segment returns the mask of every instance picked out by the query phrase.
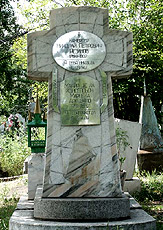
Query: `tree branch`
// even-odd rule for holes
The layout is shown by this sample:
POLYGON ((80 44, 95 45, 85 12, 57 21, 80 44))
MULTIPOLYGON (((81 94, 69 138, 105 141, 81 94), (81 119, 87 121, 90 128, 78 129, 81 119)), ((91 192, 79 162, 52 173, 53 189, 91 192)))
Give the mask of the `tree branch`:
POLYGON ((62 7, 64 7, 62 4, 54 0, 54 3, 61 6, 62 7))
POLYGON ((4 39, 0 41, 0 44, 4 44, 4 42, 11 41, 13 41, 18 38, 22 36, 23 36, 29 32, 30 31, 26 31, 24 32, 23 32, 19 34, 14 34, 14 36, 6 38, 4 36, 4 39))

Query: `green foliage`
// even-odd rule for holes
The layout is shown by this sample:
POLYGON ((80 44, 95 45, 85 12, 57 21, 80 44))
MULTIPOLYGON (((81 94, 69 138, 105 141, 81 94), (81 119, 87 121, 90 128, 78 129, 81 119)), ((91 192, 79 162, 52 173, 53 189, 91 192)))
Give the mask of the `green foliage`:
POLYGON ((126 147, 130 145, 128 141, 128 137, 129 138, 127 134, 127 131, 124 130, 119 127, 117 127, 116 130, 116 140, 118 153, 120 164, 120 170, 122 166, 122 165, 126 159, 126 157, 124 157, 125 153, 126 147))
POLYGON ((155 171, 154 171, 150 174, 149 172, 145 172, 145 171, 138 175, 139 179, 140 177, 141 185, 141 191, 136 193, 135 196, 136 199, 141 202, 146 203, 152 201, 163 201, 163 173, 159 173, 155 171))
POLYGON ((157 222, 156 223, 156 229, 159 230, 163 230, 163 214, 162 216, 163 209, 163 205, 159 202, 155 203, 157 202, 153 202, 153 204, 151 203, 141 204, 144 211, 145 211, 154 218, 155 218, 157 222))
POLYGON ((33 0, 29 1, 19 1, 17 4, 18 9, 18 13, 21 15, 23 23, 23 27, 27 29, 29 31, 43 30, 48 29, 49 25, 49 14, 50 10, 56 8, 57 6, 53 0, 33 0))
POLYGON ((14 16, 14 12, 12 6, 11 8, 10 1, 8 0, 1 0, 1 10, 0 19, 1 23, 0 28, 0 38, 1 36, 0 45, 0 60, 7 58, 11 55, 10 50, 12 44, 13 46, 14 39, 18 37, 19 35, 23 33, 22 28, 18 25, 16 21, 16 17, 14 16))
POLYGON ((18 200, 16 199, 8 199, 10 200, 5 200, 5 201, 2 205, 0 202, 0 229, 3 230, 8 230, 9 228, 9 222, 10 218, 16 207, 18 200))
POLYGON ((5 123, 7 119, 6 116, 2 115, 1 117, 0 115, 0 124, 4 123, 4 121, 5 123))
POLYGON ((157 230, 162 230, 163 228, 163 217, 162 213, 163 209, 163 183, 162 185, 163 179, 163 173, 154 171, 150 174, 151 173, 145 171, 140 174, 138 171, 137 175, 139 178, 141 182, 141 191, 139 192, 137 192, 133 195, 136 200, 141 204, 143 209, 148 213, 154 217, 157 221, 157 230))
POLYGON ((26 56, 27 50, 27 36, 25 33, 25 35, 20 37, 15 40, 13 44, 12 49, 14 53, 13 52, 13 57, 14 57, 16 65, 20 67, 24 70, 28 69, 27 68, 27 54, 26 56))
POLYGON ((9 116, 9 114, 14 113, 21 113, 22 117, 26 115, 26 106, 28 98, 28 89, 30 85, 30 81, 27 80, 25 76, 21 75, 22 70, 19 69, 15 74, 16 75, 12 75, 11 84, 10 86, 6 86, 5 83, 1 86, 0 99, 0 105, 1 103, 0 111, 0 115, 4 115, 9 116))
POLYGON ((3 135, 3 138, 0 138, 0 156, 1 168, 3 172, 7 172, 9 176, 21 175, 22 173, 24 160, 30 155, 30 150, 27 145, 27 136, 26 132, 25 134, 19 130, 19 133, 15 132, 13 132, 3 135))
POLYGON ((9 230, 9 221, 12 214, 15 210, 17 203, 20 197, 20 194, 22 194, 22 190, 25 190, 27 185, 27 178, 26 176, 22 176, 15 180, 14 181, 4 182, 0 182, 0 230, 9 230))
POLYGON ((163 49, 162 41, 163 39, 161 31, 163 3, 159 0, 155 1, 151 0, 145 1, 139 1, 135 0, 131 2, 127 2, 126 9, 128 16, 128 20, 126 26, 129 30, 133 32, 133 36, 134 42, 133 41, 134 61, 133 72, 132 76, 128 79, 124 79, 113 82, 114 96, 114 102, 116 105, 115 112, 117 117, 125 119, 128 117, 129 120, 138 121, 139 116, 140 104, 140 98, 136 95, 143 95, 143 82, 145 77, 147 88, 147 94, 150 94, 154 106, 156 110, 156 115, 160 124, 161 122, 161 113, 162 95, 163 93, 161 85, 162 85, 163 59, 162 51, 163 49))
MULTIPOLYGON (((20 37, 15 40, 12 47, 13 55, 13 59, 16 67, 20 67, 18 68, 21 69, 22 73, 17 73, 17 75, 14 79, 13 86, 10 90, 6 97, 3 94, 2 101, 4 108, 1 112, 0 110, 0 114, 5 114, 5 105, 7 105, 8 114, 19 111, 18 112, 25 117, 27 111, 26 107, 28 99, 28 93, 31 87, 33 90, 33 98, 36 98, 37 88, 41 105, 43 104, 47 108, 47 97, 48 91, 47 87, 48 83, 46 82, 35 82, 27 80, 26 76, 27 68, 27 44, 26 42, 27 38, 26 34, 20 37), (11 100, 7 100, 10 98, 9 95, 16 95, 11 100), (23 112, 21 109, 23 104, 23 112), (18 106, 21 105, 21 108, 18 106)), ((23 27, 25 30, 30 32, 38 30, 48 29, 49 25, 49 12, 51 8, 56 8, 56 4, 51 0, 43 0, 41 1, 35 0, 31 1, 19 2, 17 4, 17 14, 21 15, 20 18, 23 23, 23 27)))
POLYGON ((41 106, 44 106, 44 110, 45 108, 47 111, 47 106, 48 106, 47 102, 48 94, 48 82, 43 82, 33 81, 32 85, 31 83, 32 93, 32 97, 36 99, 37 97, 37 92, 38 94, 38 95, 41 106))
POLYGON ((134 0, 130 6, 130 10, 131 14, 130 18, 133 17, 134 19, 134 15, 139 15, 138 22, 134 22, 131 26, 131 30, 133 31, 134 37, 134 71, 132 76, 135 80, 135 85, 137 86, 137 91, 139 95, 143 94, 143 78, 147 79, 146 80, 147 90, 147 94, 150 94, 154 106, 156 110, 156 115, 158 119, 159 123, 161 123, 161 113, 162 95, 163 93, 161 85, 162 85, 163 61, 163 46, 162 42, 163 38, 162 32, 162 20, 163 4, 160 0, 152 1, 154 0, 142 1, 138 2, 134 0), (141 88, 138 87, 141 83, 141 88))
POLYGON ((26 78, 24 69, 22 69, 22 65, 18 65, 18 60, 14 55, 15 51, 12 48, 15 40, 19 37, 26 33, 17 23, 13 8, 11 6, 9 0, 1 0, 1 10, 0 19, 1 23, 0 30, 0 80, 1 78, 0 85, 1 90, 0 93, 0 105, 1 103, 0 113, 7 116, 15 110, 15 105, 22 104, 26 103, 27 99, 26 95, 27 95, 28 90, 27 90, 29 83, 26 78))

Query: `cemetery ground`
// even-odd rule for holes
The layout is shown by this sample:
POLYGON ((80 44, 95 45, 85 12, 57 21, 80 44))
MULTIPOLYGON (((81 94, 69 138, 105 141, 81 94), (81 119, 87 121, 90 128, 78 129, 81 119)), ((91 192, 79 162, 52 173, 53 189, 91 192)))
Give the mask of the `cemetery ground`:
MULTIPOLYGON (((149 214, 153 216, 157 221, 157 230, 163 230, 163 199, 162 201, 163 193, 163 173, 158 173, 154 172, 150 175, 149 173, 145 172, 141 173, 137 173, 141 181, 141 192, 134 194, 135 199, 141 204, 143 209, 149 214)), ((27 175, 23 175, 17 179, 15 179, 11 181, 1 181, 0 184, 0 230, 8 230, 9 228, 9 220, 16 207, 18 201, 20 197, 21 196, 27 193, 27 175)))

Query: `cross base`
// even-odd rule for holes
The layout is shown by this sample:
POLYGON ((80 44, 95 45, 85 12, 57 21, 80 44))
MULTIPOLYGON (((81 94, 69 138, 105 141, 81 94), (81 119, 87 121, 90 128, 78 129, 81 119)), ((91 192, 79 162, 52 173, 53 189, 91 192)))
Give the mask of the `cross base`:
POLYGON ((120 219, 127 219, 130 215, 130 203, 129 199, 125 194, 121 197, 113 198, 41 198, 42 188, 38 186, 34 203, 34 217, 39 219, 64 221, 71 220, 75 221, 80 220, 85 220, 89 221, 96 220, 100 220, 105 221, 103 220, 120 219))

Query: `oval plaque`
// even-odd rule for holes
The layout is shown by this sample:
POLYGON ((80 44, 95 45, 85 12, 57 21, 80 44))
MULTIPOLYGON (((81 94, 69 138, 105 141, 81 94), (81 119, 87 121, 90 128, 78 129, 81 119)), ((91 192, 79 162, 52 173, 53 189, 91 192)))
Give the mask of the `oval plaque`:
POLYGON ((100 65, 103 61, 105 57, 106 53, 106 50, 104 42, 97 36, 91 33, 84 31, 73 31, 68 33, 67 33, 58 38, 54 44, 52 50, 53 56, 58 65, 59 65, 65 69, 66 69, 73 72, 82 72, 89 71, 95 68, 100 65))

